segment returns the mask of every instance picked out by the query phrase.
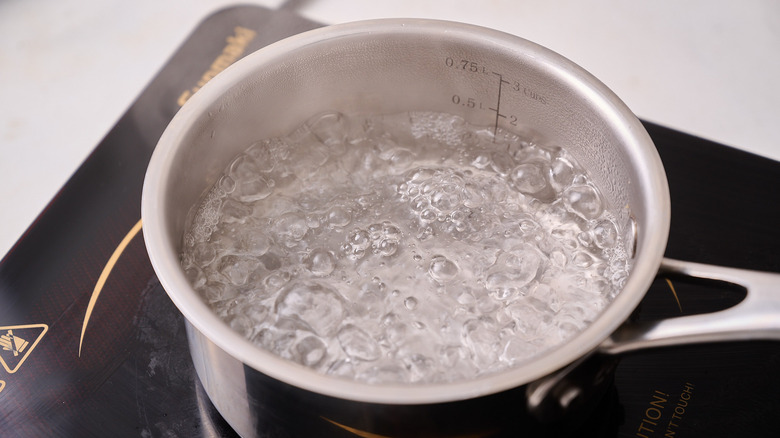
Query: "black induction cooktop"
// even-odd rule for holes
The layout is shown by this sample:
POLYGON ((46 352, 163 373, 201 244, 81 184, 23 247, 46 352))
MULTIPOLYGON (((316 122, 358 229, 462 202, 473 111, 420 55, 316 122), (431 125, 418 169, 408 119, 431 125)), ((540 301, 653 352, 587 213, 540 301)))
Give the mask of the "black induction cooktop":
MULTIPOLYGON (((155 277, 145 251, 140 220, 140 198, 145 169, 157 141, 170 119, 192 93, 235 60, 278 39, 320 26, 286 10, 275 11, 253 6, 236 6, 211 15, 200 24, 0 263, 0 437, 227 437, 236 435, 212 407, 196 376, 188 351, 184 322, 155 277)), ((613 381, 585 421, 569 428, 568 437, 780 437, 776 416, 780 411, 780 342, 747 341, 669 348, 630 354, 619 358, 613 381)), ((645 124, 663 160, 670 184, 673 209, 671 233, 666 255, 678 259, 780 273, 777 189, 780 185, 780 163, 653 124, 645 124)), ((743 297, 735 288, 658 277, 637 312, 639 320, 695 313, 730 307, 743 297)), ((322 432, 334 436, 383 436, 365 435, 333 427, 322 432)))

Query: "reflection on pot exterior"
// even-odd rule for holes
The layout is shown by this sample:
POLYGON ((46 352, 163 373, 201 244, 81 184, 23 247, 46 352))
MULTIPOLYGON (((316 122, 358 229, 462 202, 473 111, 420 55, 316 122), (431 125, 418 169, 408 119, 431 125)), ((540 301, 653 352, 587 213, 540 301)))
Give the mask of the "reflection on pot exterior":
POLYGON ((569 372, 534 412, 526 407, 527 385, 484 397, 451 402, 414 405, 397 405, 359 402, 318 394, 279 381, 243 364, 220 348, 186 321, 187 335, 194 364, 201 382, 212 403, 233 428, 243 437, 288 436, 321 436, 373 438, 420 437, 476 438, 502 436, 544 436, 552 431, 575 430, 586 421, 611 424, 599 416, 608 416, 618 401, 604 395, 615 389, 612 384, 617 358, 593 354, 569 372), (564 407, 558 397, 572 387, 577 387, 581 394, 564 407))

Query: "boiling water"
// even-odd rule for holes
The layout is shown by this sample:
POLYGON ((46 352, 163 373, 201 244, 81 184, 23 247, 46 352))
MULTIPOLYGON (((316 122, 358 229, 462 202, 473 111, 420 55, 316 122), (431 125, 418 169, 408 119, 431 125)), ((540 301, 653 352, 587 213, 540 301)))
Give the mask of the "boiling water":
POLYGON ((627 243, 597 189, 565 149, 540 145, 510 133, 471 126, 456 116, 422 112, 383 116, 344 116, 334 112, 312 118, 287 137, 260 141, 235 158, 198 206, 184 240, 182 264, 197 290, 222 319, 256 345, 321 372, 369 382, 435 382, 467 379, 515 366, 569 339, 589 324, 622 287, 628 271, 627 243))

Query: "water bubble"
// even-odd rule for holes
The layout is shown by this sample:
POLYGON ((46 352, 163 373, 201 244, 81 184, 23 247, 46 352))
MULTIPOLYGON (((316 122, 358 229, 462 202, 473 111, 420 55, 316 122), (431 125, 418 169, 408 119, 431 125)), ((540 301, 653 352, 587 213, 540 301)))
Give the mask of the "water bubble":
POLYGON ((415 297, 412 296, 408 297, 404 300, 404 306, 409 310, 413 310, 417 307, 418 301, 415 297))
POLYGON ((525 235, 529 235, 535 233, 540 227, 540 225, 531 219, 523 219, 518 223, 518 227, 521 233, 525 235))
POLYGON ((227 175, 223 175, 218 181, 216 186, 224 193, 228 194, 232 193, 235 189, 236 185, 235 181, 231 177, 227 175))
POLYGON ((190 283, 196 288, 200 288, 207 283, 207 279, 201 270, 193 266, 185 268, 184 272, 185 276, 190 283))
POLYGON ((579 240, 577 230, 573 229, 569 227, 563 227, 561 228, 556 228, 550 232, 550 236, 559 244, 565 249, 572 250, 578 248, 579 244, 579 240))
POLYGON ((379 358, 381 354, 381 349, 374 339, 367 333, 363 330, 351 324, 348 324, 339 330, 337 337, 342 349, 351 359, 363 361, 373 361, 379 358))
POLYGON ((323 340, 315 336, 307 336, 295 345, 293 349, 293 359, 304 366, 315 367, 324 362, 327 356, 327 345, 323 340))
POLYGON ((463 331, 462 335, 466 345, 471 352, 471 358, 479 367, 487 367, 493 365, 497 359, 499 351, 496 344, 498 340, 497 331, 495 327, 487 321, 482 319, 473 319, 466 321, 463 325, 463 331))
POLYGON ((354 362, 348 359, 343 359, 334 362, 327 370, 326 373, 333 376, 346 378, 349 379, 354 379, 356 375, 355 366, 354 362))
POLYGON ((572 165, 565 159, 558 157, 552 161, 549 169, 550 175, 550 182, 554 189, 558 191, 562 191, 574 181, 575 172, 572 165))
POLYGON ((341 324, 345 314, 343 300, 335 290, 321 284, 312 282, 295 282, 285 287, 280 293, 275 304, 276 313, 280 316, 299 320, 308 324, 318 335, 327 336, 336 331, 341 324))
POLYGON ((596 219, 603 211, 603 204, 599 195, 595 188, 589 185, 580 185, 571 187, 565 191, 563 197, 566 207, 574 213, 585 219, 596 219))
POLYGON ((459 144, 462 134, 462 130, 460 128, 462 124, 462 119, 437 113, 425 112, 410 112, 410 126, 411 134, 416 138, 427 138, 445 145, 459 144))
POLYGON ((426 209, 430 204, 428 197, 424 196, 425 195, 421 195, 416 197, 411 201, 410 206, 413 211, 422 211, 426 209))
POLYGON ((413 163, 415 156, 415 154, 407 149, 402 148, 398 148, 393 151, 389 161, 392 167, 397 170, 402 169, 409 167, 411 163, 413 163))
POLYGON ((628 273, 625 269, 621 269, 614 272, 610 278, 611 283, 613 284, 616 290, 621 290, 624 285, 628 277, 628 273))
POLYGON ((567 261, 567 257, 565 252, 561 250, 556 249, 551 252, 549 256, 550 263, 556 267, 560 269, 565 268, 567 261))
POLYGON ((220 216, 219 211, 223 203, 221 196, 218 191, 211 189, 206 195, 202 202, 198 207, 192 221, 191 228, 185 235, 188 246, 192 246, 195 242, 208 240, 213 232, 214 228, 219 221, 220 216))
POLYGON ((251 180, 257 177, 260 172, 254 160, 249 155, 240 155, 231 163, 229 173, 230 178, 234 181, 242 181, 251 180))
POLYGON ((423 221, 428 222, 432 222, 436 220, 437 218, 437 214, 434 210, 430 209, 424 209, 420 214, 420 219, 423 221))
POLYGON ((467 356, 465 349, 459 346, 453 345, 445 345, 440 348, 439 354, 442 364, 446 367, 450 368, 454 367, 462 360, 467 356))
POLYGON ((270 139, 267 140, 256 142, 247 149, 246 154, 251 157, 258 171, 263 173, 267 173, 272 171, 276 162, 278 159, 275 153, 281 148, 287 147, 278 139, 270 139))
POLYGON ((267 252, 273 243, 269 237, 263 233, 253 228, 241 228, 233 234, 234 241, 233 244, 233 248, 239 253, 250 255, 255 257, 259 257, 267 252))
POLYGON ((490 274, 486 277, 485 284, 486 289, 488 290, 495 299, 502 300, 506 300, 514 296, 518 291, 518 287, 514 280, 514 275, 507 272, 498 271, 490 274))
POLYGON ((293 148, 293 153, 286 165, 290 172, 299 179, 305 179, 309 178, 319 170, 329 159, 329 148, 322 146, 317 147, 299 147, 293 148))
POLYGON ((587 268, 591 266, 594 262, 594 257, 588 253, 584 251, 576 251, 572 256, 572 264, 580 268, 587 268))
POLYGON ((507 184, 492 180, 487 180, 483 186, 482 196, 487 202, 484 204, 493 206, 502 205, 506 200, 510 192, 507 184))
POLYGON ((430 196, 431 201, 431 205, 443 213, 449 213, 460 205, 461 200, 458 187, 451 184, 445 184, 438 189, 433 191, 430 196))
POLYGON ((252 215, 253 209, 249 206, 233 199, 226 199, 223 203, 221 209, 221 220, 226 223, 230 223, 243 222, 252 215))
POLYGON ((218 262, 217 271, 231 283, 235 285, 244 285, 252 272, 259 266, 259 262, 256 258, 232 255, 228 255, 221 258, 218 262))
POLYGON ((192 255, 193 261, 196 265, 200 267, 204 267, 212 263, 216 259, 217 255, 217 251, 215 247, 205 242, 200 242, 193 247, 192 255))
POLYGON ((537 275, 542 263, 542 257, 536 250, 529 246, 521 246, 510 251, 500 254, 495 264, 489 269, 488 273, 500 273, 502 279, 504 279, 515 288, 519 288, 524 286, 531 282, 537 275))
POLYGON ((402 232, 397 226, 390 222, 386 221, 382 223, 382 231, 384 236, 388 237, 397 238, 401 236, 402 232))
POLYGON ((507 176, 515 165, 514 161, 510 155, 506 152, 502 151, 498 151, 491 154, 491 168, 498 174, 502 176, 507 176))
POLYGON ((317 139, 324 144, 329 147, 329 153, 337 155, 342 154, 346 149, 346 132, 348 132, 348 121, 341 113, 335 112, 328 112, 311 118, 307 123, 308 128, 317 139))
POLYGON ((268 252, 260 256, 259 260, 268 271, 274 271, 278 269, 282 266, 282 262, 278 255, 274 253, 268 252))
POLYGON ((426 167, 422 167, 411 171, 407 179, 411 183, 420 183, 430 179, 436 175, 437 171, 434 169, 426 167))
POLYGON ((307 214, 305 218, 306 224, 308 228, 313 229, 319 228, 321 224, 320 219, 317 215, 309 214, 307 214))
POLYGON ((292 246, 296 242, 301 240, 309 229, 305 217, 299 213, 291 212, 280 215, 274 222, 272 226, 273 231, 276 233, 287 246, 292 246))
POLYGON ((243 299, 242 304, 238 304, 227 313, 232 314, 243 314, 252 320, 255 327, 264 322, 269 315, 270 311, 268 307, 255 300, 252 299, 251 294, 244 294, 240 297, 243 299))
POLYGON ((331 252, 321 248, 313 250, 308 256, 306 260, 306 268, 316 276, 321 277, 330 275, 334 270, 336 265, 336 261, 334 256, 331 252))
POLYGON ((375 223, 368 226, 367 229, 372 240, 376 239, 380 237, 382 233, 382 224, 378 223, 375 223))
POLYGON ((283 357, 289 357, 289 349, 293 344, 296 338, 295 333, 276 329, 272 327, 260 329, 255 335, 250 338, 250 341, 266 350, 278 352, 283 357))
POLYGON ((540 193, 548 187, 548 184, 546 176, 541 167, 533 163, 526 163, 516 166, 511 172, 509 176, 515 188, 522 193, 530 195, 534 195, 540 193))
POLYGON ((459 272, 459 268, 457 264, 446 257, 442 255, 436 255, 431 260, 428 272, 433 279, 439 283, 445 283, 455 278, 459 272))
POLYGON ((506 343, 500 356, 500 360, 512 366, 525 361, 532 357, 536 352, 536 348, 528 342, 519 338, 510 338, 506 343))
POLYGON ((484 169, 488 167, 491 163, 490 156, 486 153, 477 154, 471 162, 471 165, 479 169, 484 169))
POLYGON ((252 335, 254 328, 256 324, 252 319, 247 316, 240 314, 235 314, 225 318, 225 322, 235 331, 245 337, 249 337, 252 335))
POLYGON ((601 220, 592 228, 592 234, 594 242, 598 247, 604 249, 613 247, 617 240, 617 229, 614 223, 609 220, 601 220))
POLYGON ((277 291, 283 287, 286 283, 290 281, 291 277, 290 273, 286 271, 276 271, 278 272, 273 272, 266 276, 263 282, 267 288, 273 291, 277 291))
POLYGON ((264 199, 272 193, 274 188, 274 180, 261 177, 257 177, 250 180, 243 180, 237 184, 236 189, 232 195, 237 199, 243 202, 252 202, 264 199))
POLYGON ((389 257, 393 255, 397 252, 399 245, 398 241, 394 239, 382 239, 376 247, 375 252, 379 255, 383 257, 389 257))
POLYGON ((361 229, 357 229, 352 231, 348 237, 348 243, 350 244, 353 251, 363 251, 367 249, 370 245, 371 241, 370 234, 365 230, 361 229))
POLYGON ((405 367, 409 372, 409 376, 408 378, 410 382, 415 382, 429 379, 429 376, 434 373, 435 360, 423 354, 417 353, 405 355, 401 360, 405 367))
POLYGON ((375 366, 368 369, 359 374, 359 379, 370 384, 377 383, 391 383, 408 382, 408 373, 405 368, 400 365, 392 364, 387 364, 380 366, 375 366))
POLYGON ((391 326, 399 322, 400 318, 397 314, 393 312, 389 312, 383 316, 380 322, 382 326, 387 327, 391 326))
POLYGON ((584 232, 582 232, 577 235, 577 241, 582 247, 587 248, 591 248, 593 245, 593 237, 592 233, 584 232))

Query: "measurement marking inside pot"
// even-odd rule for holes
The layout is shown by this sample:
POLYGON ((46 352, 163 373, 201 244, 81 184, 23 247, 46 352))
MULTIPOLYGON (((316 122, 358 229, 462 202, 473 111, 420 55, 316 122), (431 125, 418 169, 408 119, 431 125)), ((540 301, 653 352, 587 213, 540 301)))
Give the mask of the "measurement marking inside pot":
POLYGON ((501 117, 506 118, 506 115, 501 114, 500 109, 501 97, 502 87, 504 83, 510 84, 509 82, 503 79, 502 74, 496 72, 492 72, 493 74, 498 76, 499 80, 497 101, 496 102, 496 108, 488 108, 491 110, 495 111, 496 115, 494 126, 494 132, 493 141, 495 144, 495 138, 496 138, 499 119, 501 117))

